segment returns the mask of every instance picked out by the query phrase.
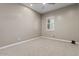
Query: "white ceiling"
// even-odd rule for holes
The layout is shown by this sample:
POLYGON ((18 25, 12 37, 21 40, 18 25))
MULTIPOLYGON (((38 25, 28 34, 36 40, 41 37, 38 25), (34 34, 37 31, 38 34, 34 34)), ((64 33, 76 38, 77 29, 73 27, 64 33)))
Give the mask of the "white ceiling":
POLYGON ((44 13, 55 10, 61 8, 71 5, 73 4, 71 3, 48 3, 44 4, 40 3, 24 3, 24 5, 30 8, 31 8, 39 13, 43 14, 44 13))

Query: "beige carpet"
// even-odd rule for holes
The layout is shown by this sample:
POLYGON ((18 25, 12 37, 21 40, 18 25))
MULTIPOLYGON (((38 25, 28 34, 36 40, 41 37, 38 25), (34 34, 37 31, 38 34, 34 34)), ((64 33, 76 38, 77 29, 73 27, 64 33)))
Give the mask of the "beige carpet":
POLYGON ((27 42, 19 45, 15 46, 0 50, 0 55, 7 56, 61 56, 59 55, 64 56, 71 56, 71 55, 75 56, 79 55, 79 45, 74 45, 70 43, 67 43, 59 41, 48 39, 43 38, 39 38, 37 39, 36 39, 32 41, 27 42))

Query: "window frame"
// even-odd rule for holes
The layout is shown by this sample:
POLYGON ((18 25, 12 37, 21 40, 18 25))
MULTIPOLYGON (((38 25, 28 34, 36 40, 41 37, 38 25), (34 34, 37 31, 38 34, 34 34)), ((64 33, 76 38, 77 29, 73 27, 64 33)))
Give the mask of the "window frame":
POLYGON ((55 16, 49 16, 51 17, 46 17, 46 31, 54 31, 55 29, 55 16), (53 26, 53 28, 48 29, 48 23, 49 25, 48 21, 49 19, 54 21, 53 26))

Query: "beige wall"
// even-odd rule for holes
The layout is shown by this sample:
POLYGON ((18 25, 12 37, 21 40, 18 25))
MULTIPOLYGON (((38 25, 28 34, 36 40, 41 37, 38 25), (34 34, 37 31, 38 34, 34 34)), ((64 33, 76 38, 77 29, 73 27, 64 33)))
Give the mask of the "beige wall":
POLYGON ((29 38, 35 37, 40 35, 40 23, 41 19, 40 21, 40 15, 34 11, 26 7, 19 4, 0 4, 0 46, 2 46, 16 42, 28 39, 29 38))
POLYGON ((49 36, 61 39, 70 40, 74 40, 79 41, 79 6, 77 5, 72 5, 74 6, 70 6, 65 8, 59 9, 55 11, 52 11, 43 15, 42 18, 42 35, 47 36, 51 37, 49 36), (55 30, 53 31, 46 31, 46 17, 50 17, 51 16, 55 16, 56 17, 55 22, 55 30))
POLYGON ((79 6, 73 5, 75 6, 71 6, 64 8, 54 11, 52 11, 43 15, 42 16, 42 28, 41 26, 41 18, 40 14, 39 14, 32 10, 26 7, 19 4, 0 4, 0 46, 8 45, 9 44, 20 41, 25 40, 29 38, 36 37, 36 36, 40 36, 40 33, 42 33, 42 35, 47 36, 49 36, 62 39, 70 40, 74 40, 79 41, 79 25, 78 27, 79 23, 79 6), (46 20, 45 18, 50 16, 54 16, 56 17, 55 22, 55 31, 46 31, 46 20), (42 32, 41 30, 42 29, 42 32))

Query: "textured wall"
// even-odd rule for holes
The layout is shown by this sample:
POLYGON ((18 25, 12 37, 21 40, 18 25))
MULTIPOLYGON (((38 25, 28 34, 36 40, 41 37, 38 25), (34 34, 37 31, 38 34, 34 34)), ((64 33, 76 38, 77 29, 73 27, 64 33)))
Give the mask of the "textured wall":
POLYGON ((26 7, 19 4, 0 4, 0 46, 2 46, 16 42, 28 39, 29 38, 35 37, 40 35, 40 23, 41 19, 40 21, 40 15, 34 11, 26 7))
POLYGON ((47 36, 51 37, 49 36, 61 39, 72 40, 74 40, 79 41, 79 6, 77 5, 72 5, 74 6, 69 6, 61 9, 55 10, 57 11, 52 11, 43 15, 42 18, 42 35, 47 36), (50 17, 51 16, 55 16, 55 30, 53 31, 46 31, 46 17, 50 17))

